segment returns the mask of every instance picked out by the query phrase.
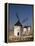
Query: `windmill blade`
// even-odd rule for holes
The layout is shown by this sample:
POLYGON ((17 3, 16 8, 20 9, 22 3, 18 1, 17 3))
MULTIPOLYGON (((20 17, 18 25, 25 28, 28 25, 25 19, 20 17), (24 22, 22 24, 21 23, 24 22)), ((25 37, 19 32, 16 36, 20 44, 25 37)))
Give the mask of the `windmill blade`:
POLYGON ((20 20, 17 13, 16 12, 16 16, 19 21, 20 21, 20 20))
POLYGON ((27 21, 28 19, 28 17, 26 18, 21 22, 23 23, 27 21))

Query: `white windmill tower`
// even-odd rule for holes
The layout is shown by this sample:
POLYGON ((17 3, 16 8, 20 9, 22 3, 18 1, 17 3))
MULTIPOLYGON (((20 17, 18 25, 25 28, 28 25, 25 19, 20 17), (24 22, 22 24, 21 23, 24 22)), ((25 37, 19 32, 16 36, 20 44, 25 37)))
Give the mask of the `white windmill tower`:
POLYGON ((16 16, 18 20, 16 24, 14 26, 14 35, 17 37, 21 37, 21 33, 22 27, 21 29, 22 25, 20 22, 20 20, 17 13, 16 16))
MULTIPOLYGON (((28 30, 28 25, 26 25, 23 27, 23 31, 22 34, 25 35, 26 35, 26 33, 28 30)), ((28 17, 27 17, 21 22, 25 23, 28 19, 28 17)))

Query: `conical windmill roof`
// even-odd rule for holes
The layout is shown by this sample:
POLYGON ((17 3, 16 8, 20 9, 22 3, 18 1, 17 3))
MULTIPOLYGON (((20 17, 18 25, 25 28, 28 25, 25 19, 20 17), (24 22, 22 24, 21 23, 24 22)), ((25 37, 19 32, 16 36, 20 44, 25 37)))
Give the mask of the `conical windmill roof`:
POLYGON ((32 26, 24 26, 24 28, 27 28, 32 26))
POLYGON ((23 25, 19 22, 21 21, 17 21, 15 25, 16 26, 21 26, 23 25))

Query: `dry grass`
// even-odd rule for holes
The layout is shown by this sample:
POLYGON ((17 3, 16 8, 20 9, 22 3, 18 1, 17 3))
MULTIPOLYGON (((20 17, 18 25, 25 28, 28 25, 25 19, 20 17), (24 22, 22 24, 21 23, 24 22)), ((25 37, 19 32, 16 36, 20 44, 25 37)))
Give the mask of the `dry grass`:
POLYGON ((20 37, 18 37, 14 36, 14 32, 12 31, 10 32, 8 32, 8 42, 19 42, 23 41, 21 42, 26 41, 32 41, 33 40, 33 36, 32 32, 26 34, 29 34, 27 35, 23 35, 20 37))

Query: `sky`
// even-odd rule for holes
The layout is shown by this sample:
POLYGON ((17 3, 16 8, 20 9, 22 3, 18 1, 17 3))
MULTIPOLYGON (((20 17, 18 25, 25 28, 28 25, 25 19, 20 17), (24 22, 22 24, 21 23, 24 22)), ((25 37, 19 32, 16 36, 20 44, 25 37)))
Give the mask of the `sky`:
POLYGON ((9 15, 9 20, 8 18, 9 22, 9 26, 11 29, 13 25, 15 25, 18 20, 17 15, 16 17, 16 13, 17 13, 20 20, 20 22, 23 26, 28 25, 30 25, 31 27, 32 23, 32 6, 28 6, 20 5, 13 5, 9 4, 8 10, 9 9, 8 11, 9 15), (22 21, 25 20, 25 22, 22 21), (27 19, 26 20, 26 18, 27 18, 27 19))

